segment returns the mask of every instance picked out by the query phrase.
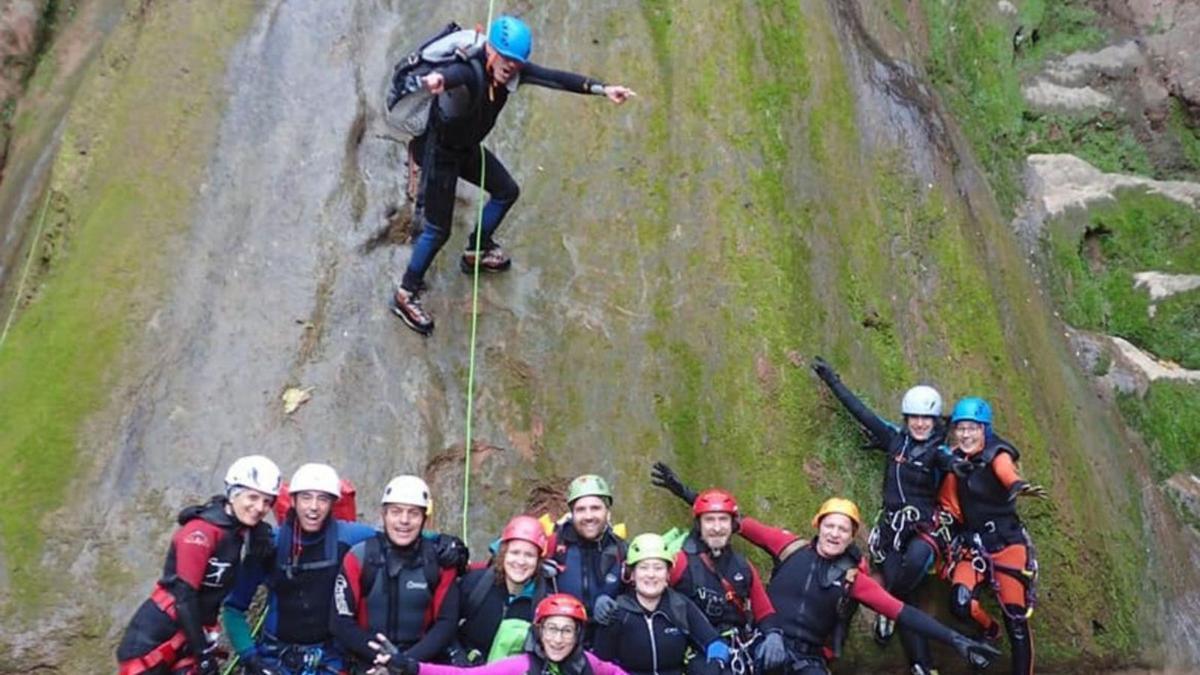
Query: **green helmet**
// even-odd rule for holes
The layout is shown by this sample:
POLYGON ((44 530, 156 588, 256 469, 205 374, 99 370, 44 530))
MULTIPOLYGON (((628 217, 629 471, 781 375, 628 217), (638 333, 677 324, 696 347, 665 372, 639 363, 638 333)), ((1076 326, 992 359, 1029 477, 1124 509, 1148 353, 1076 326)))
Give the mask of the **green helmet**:
POLYGON ((644 533, 635 537, 629 544, 626 560, 626 564, 631 567, 644 560, 651 559, 663 560, 669 564, 673 563, 675 557, 669 550, 665 540, 661 535, 654 533, 644 533))
POLYGON ((577 499, 587 496, 597 496, 602 498, 610 507, 613 501, 611 489, 605 479, 597 475, 587 474, 575 478, 569 485, 567 495, 567 503, 571 506, 577 499))

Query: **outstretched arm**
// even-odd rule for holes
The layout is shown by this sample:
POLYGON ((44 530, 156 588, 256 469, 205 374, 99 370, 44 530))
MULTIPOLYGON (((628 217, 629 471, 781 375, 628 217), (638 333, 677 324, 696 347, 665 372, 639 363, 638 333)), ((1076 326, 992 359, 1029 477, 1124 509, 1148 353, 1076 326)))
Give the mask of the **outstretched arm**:
POLYGON ((571 72, 553 69, 529 62, 522 67, 520 83, 582 94, 604 95, 615 103, 622 103, 629 98, 636 95, 632 90, 620 85, 607 85, 597 80, 571 72))
POLYGON ((873 438, 876 445, 881 448, 886 448, 898 431, 895 426, 879 417, 875 412, 868 407, 844 385, 837 374, 830 365, 818 356, 814 360, 811 366, 813 370, 850 414, 864 427, 873 438))
POLYGON ((741 519, 738 533, 748 541, 764 550, 777 560, 783 558, 791 550, 803 543, 801 537, 787 530, 770 526, 763 523, 752 517, 745 516, 741 519))

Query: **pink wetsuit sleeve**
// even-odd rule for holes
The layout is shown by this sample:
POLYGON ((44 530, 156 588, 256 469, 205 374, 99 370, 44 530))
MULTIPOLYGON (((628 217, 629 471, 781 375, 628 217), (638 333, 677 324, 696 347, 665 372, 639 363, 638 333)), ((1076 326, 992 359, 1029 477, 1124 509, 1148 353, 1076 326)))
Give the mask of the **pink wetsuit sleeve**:
POLYGON ((527 655, 520 654, 477 667, 458 667, 449 665, 425 663, 421 663, 419 669, 419 675, 522 675, 529 669, 529 661, 527 655))
POLYGON ((594 675, 628 675, 628 673, 619 666, 615 664, 601 659, 590 652, 584 652, 591 666, 594 675))

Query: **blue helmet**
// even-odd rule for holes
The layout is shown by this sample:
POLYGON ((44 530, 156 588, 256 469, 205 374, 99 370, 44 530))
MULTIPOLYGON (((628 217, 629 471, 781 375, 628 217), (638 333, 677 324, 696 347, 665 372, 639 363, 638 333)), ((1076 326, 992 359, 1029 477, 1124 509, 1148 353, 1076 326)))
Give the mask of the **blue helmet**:
POLYGON ((523 21, 515 17, 507 15, 502 15, 493 21, 488 32, 488 41, 496 51, 505 58, 519 62, 523 64, 528 60, 532 49, 532 32, 528 25, 523 21))
POLYGON ((993 423, 993 414, 990 406, 985 399, 977 397, 968 397, 959 400, 954 407, 951 418, 951 423, 956 423, 960 421, 973 421, 989 426, 993 423))

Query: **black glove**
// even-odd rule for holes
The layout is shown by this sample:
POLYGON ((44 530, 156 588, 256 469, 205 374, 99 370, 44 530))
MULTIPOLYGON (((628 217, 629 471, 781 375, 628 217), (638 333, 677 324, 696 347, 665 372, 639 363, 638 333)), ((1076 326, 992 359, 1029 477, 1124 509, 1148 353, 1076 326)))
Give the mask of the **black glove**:
POLYGON ((772 671, 782 667, 790 659, 783 641, 782 635, 778 632, 769 632, 764 639, 758 646, 755 655, 762 665, 763 670, 772 671))
MULTIPOLYGON (((381 664, 386 670, 389 675, 419 675, 419 662, 415 659, 405 655, 385 636, 381 633, 377 633, 374 639, 368 642, 368 646, 375 650, 378 658, 384 656, 390 657, 385 664, 381 664)), ((378 666, 371 670, 379 670, 378 666)))
POLYGON ((482 660, 482 656, 479 651, 474 649, 468 650, 460 646, 453 649, 448 652, 451 665, 462 668, 465 667, 472 667, 479 664, 482 660))
POLYGON ((965 478, 975 470, 977 464, 965 459, 957 459, 952 461, 951 466, 951 470, 958 478, 965 478))
POLYGON ((1030 497, 1046 500, 1050 500, 1050 496, 1047 489, 1043 486, 1035 484, 1026 483, 1022 481, 1020 484, 1015 496, 1030 497))
POLYGON ((278 671, 268 667, 262 658, 259 654, 254 654, 246 658, 241 659, 241 663, 244 675, 277 675, 278 671))
POLYGON ((197 675, 220 675, 220 667, 216 660, 216 658, 212 656, 205 656, 197 661, 196 669, 197 675))
POLYGON ((994 647, 985 643, 970 639, 958 633, 954 639, 952 645, 958 654, 970 663, 975 669, 984 669, 988 667, 992 660, 1000 656, 1000 651, 994 647))
POLYGON ((832 367, 820 356, 815 356, 810 365, 811 369, 816 373, 819 378, 826 382, 831 382, 839 380, 838 376, 832 367))
POLYGON ((616 616, 617 608, 617 602, 611 597, 607 595, 601 595, 596 598, 594 605, 593 617, 598 624, 608 626, 616 616))
POLYGON ((455 536, 443 533, 439 535, 436 541, 437 559, 440 566, 444 568, 454 568, 461 574, 465 573, 469 562, 469 549, 461 539, 455 536))
POLYGON ((651 480, 654 486, 666 489, 684 501, 690 506, 695 500, 698 493, 685 485, 668 465, 657 461, 652 467, 651 480))

